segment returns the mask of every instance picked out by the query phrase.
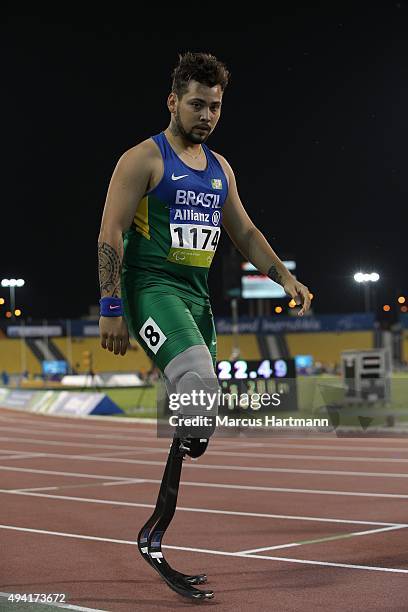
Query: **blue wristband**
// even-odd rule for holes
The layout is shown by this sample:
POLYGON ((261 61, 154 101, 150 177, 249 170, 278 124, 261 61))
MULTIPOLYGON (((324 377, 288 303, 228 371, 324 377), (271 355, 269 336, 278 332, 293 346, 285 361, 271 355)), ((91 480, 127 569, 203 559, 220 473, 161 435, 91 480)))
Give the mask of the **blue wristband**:
POLYGON ((123 309, 122 302, 121 298, 113 297, 104 297, 100 299, 100 316, 109 317, 114 317, 123 316, 123 309))

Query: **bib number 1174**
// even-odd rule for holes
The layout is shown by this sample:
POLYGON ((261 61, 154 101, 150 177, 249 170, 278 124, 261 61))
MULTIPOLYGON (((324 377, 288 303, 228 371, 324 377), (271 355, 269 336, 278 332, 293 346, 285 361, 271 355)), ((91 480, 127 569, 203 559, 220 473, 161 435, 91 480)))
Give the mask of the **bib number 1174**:
POLYGON ((172 246, 178 248, 187 248, 211 251, 215 251, 218 244, 220 233, 220 228, 215 228, 199 226, 184 225, 180 226, 172 226, 172 246))

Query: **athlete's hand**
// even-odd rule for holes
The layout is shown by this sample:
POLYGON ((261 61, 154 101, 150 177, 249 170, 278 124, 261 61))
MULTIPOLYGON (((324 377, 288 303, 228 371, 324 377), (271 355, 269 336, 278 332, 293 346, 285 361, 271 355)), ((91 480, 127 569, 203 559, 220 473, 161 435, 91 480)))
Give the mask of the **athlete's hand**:
POLYGON ((299 316, 303 316, 307 310, 309 310, 311 304, 310 293, 308 287, 304 285, 297 280, 291 275, 286 281, 283 286, 285 292, 295 300, 297 304, 302 304, 302 307, 298 314, 299 316))
POLYGON ((125 355, 129 344, 129 334, 127 325, 124 317, 105 317, 101 316, 99 320, 101 347, 117 354, 125 355))

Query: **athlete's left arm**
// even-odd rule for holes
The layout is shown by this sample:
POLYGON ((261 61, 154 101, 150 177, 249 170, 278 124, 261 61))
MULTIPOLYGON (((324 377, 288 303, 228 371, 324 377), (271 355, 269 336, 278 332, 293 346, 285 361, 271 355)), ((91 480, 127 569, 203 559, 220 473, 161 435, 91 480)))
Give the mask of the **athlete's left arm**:
POLYGON ((310 307, 310 296, 309 289, 295 278, 285 266, 268 242, 262 233, 254 224, 247 213, 240 199, 233 170, 226 160, 221 155, 217 156, 227 176, 229 184, 228 195, 223 207, 223 225, 231 239, 244 258, 250 262, 262 273, 267 275, 284 288, 285 292, 302 305, 299 315, 303 315, 310 307))

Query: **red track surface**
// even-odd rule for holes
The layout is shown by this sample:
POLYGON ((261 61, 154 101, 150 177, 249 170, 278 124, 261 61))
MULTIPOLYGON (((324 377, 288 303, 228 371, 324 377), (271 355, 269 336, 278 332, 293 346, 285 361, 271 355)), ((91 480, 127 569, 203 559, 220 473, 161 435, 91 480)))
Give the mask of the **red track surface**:
MULTIPOLYGON (((408 443, 407 439, 257 438, 214 439, 207 453, 197 461, 185 461, 177 513, 166 535, 164 551, 169 562, 180 571, 191 573, 207 572, 215 599, 198 604, 219 611, 230 610, 325 611, 408 610, 408 443), (231 554, 266 547, 245 557, 231 554), (378 532, 349 537, 327 538, 368 531, 378 532)), ((156 439, 155 427, 122 421, 58 418, 0 410, 0 591, 11 593, 66 593, 68 604, 111 611, 187 609, 195 604, 172 593, 155 572, 142 560, 134 543, 140 527, 153 510, 170 442, 156 439), (133 478, 142 482, 126 482, 133 478)))

